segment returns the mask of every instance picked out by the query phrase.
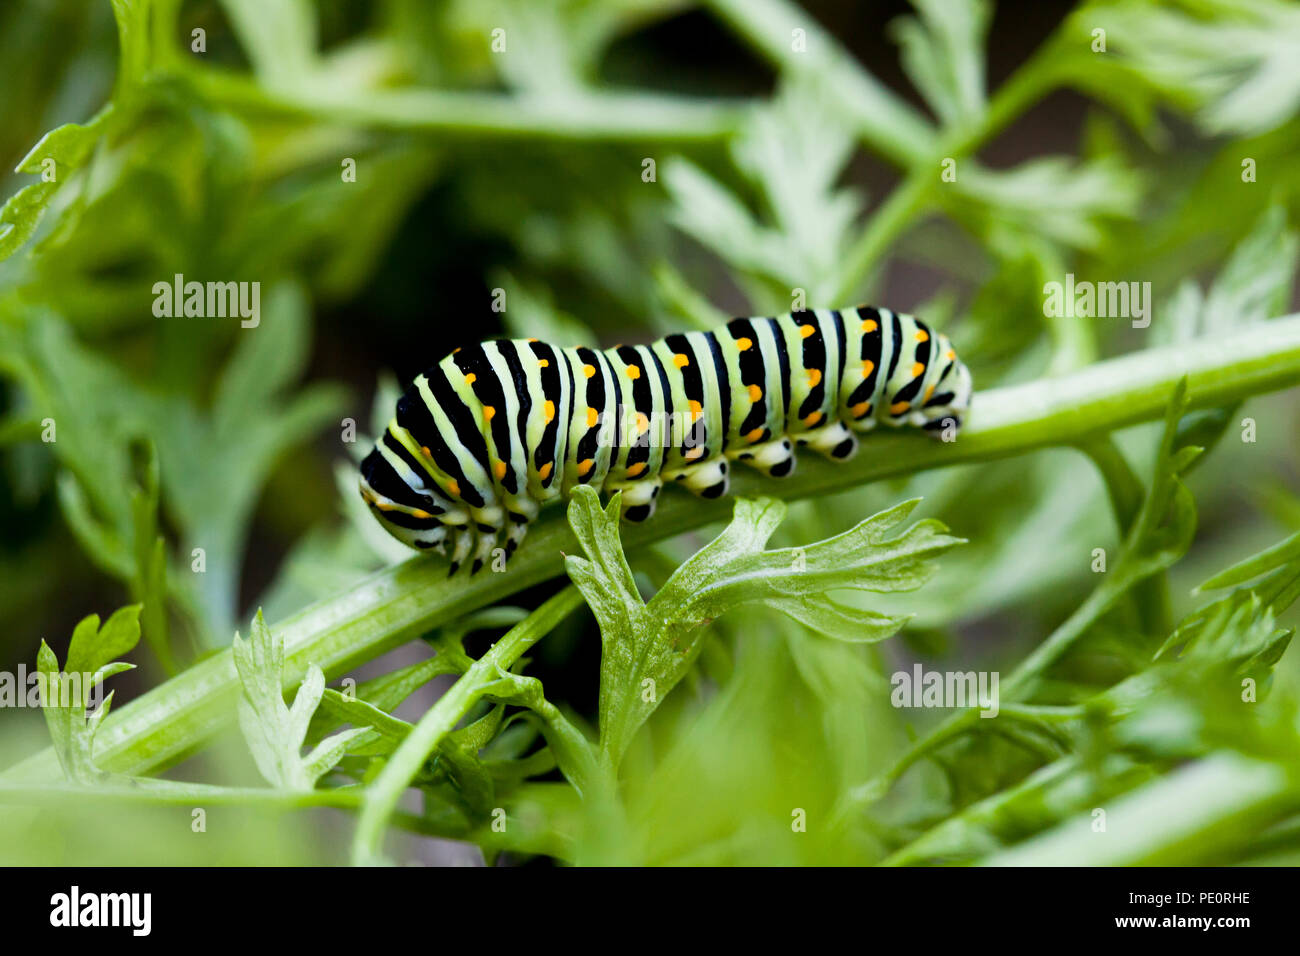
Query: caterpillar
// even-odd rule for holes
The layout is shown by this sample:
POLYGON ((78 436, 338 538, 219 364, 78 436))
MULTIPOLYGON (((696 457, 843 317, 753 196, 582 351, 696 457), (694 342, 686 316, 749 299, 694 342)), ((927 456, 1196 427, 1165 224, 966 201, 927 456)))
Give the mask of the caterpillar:
POLYGON ((451 574, 470 558, 475 574, 501 545, 508 560, 543 505, 585 484, 608 493, 621 492, 622 517, 632 522, 649 519, 665 481, 679 482, 701 498, 718 498, 729 490, 729 462, 738 461, 776 479, 794 472, 796 444, 841 461, 857 451, 857 436, 878 425, 916 427, 935 434, 959 427, 971 401, 971 377, 948 340, 915 317, 869 306, 848 309, 799 311, 774 318, 737 318, 715 331, 675 333, 648 345, 560 348, 534 340, 494 340, 456 350, 415 379, 399 400, 386 430, 361 464, 360 491, 371 511, 389 533, 412 548, 442 552, 451 558, 451 574))

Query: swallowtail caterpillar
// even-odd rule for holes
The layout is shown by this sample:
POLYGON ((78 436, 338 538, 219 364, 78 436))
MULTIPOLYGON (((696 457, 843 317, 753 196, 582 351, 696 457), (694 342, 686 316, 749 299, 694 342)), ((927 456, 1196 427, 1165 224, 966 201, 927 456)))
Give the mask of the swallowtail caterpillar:
POLYGON ((361 466, 360 491, 375 516, 394 537, 413 548, 448 554, 454 571, 469 559, 476 573, 499 546, 512 555, 542 506, 584 484, 608 493, 621 492, 623 518, 636 522, 650 518, 664 483, 677 482, 703 498, 727 494, 731 462, 738 461, 776 479, 790 475, 795 468, 795 446, 804 446, 833 460, 849 459, 858 449, 858 435, 878 426, 911 426, 936 434, 959 428, 972 398, 971 376, 947 339, 913 316, 873 307, 795 312, 774 318, 739 318, 714 331, 673 334, 648 345, 561 348, 533 340, 496 340, 457 350, 417 378, 398 401, 395 416, 361 466))

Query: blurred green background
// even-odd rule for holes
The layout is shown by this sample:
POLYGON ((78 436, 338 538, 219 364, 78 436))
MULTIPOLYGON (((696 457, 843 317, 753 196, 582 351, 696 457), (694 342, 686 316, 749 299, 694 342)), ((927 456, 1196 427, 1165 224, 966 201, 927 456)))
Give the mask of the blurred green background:
MULTIPOLYGON (((42 638, 61 654, 78 619, 145 602, 138 671, 114 679, 119 704, 229 640, 259 606, 271 623, 406 555, 360 510, 354 464, 387 417, 398 386, 458 345, 504 333, 611 346, 739 315, 787 311, 796 288, 817 308, 869 301, 920 314, 952 335, 981 389, 1067 372, 1110 356, 1241 328, 1294 311, 1300 139, 1300 7, 1270 0, 1023 4, 621 0, 90 2, 12 0, 0 9, 0 169, 13 169, 49 129, 100 120, 65 137, 55 182, 0 218, 0 423, 0 669, 31 668, 42 638), (1044 317, 1042 287, 1070 272, 1083 280, 1152 282, 1154 322, 1044 317), (260 281, 263 322, 154 317, 152 286, 180 272, 189 280, 260 281), (957 182, 940 180, 942 159, 956 158, 957 182)), ((922 591, 870 605, 916 615, 902 635, 873 649, 821 640, 772 615, 724 620, 697 671, 658 711, 625 769, 632 860, 657 863, 874 862, 947 824, 935 861, 971 862, 1040 834, 1065 839, 1062 862, 1092 860, 1067 829, 1102 799, 1168 800, 1140 789, 1223 751, 1295 772, 1300 674, 1293 653, 1282 658, 1257 709, 1222 700, 1191 663, 1123 729, 1090 727, 1082 737, 986 734, 906 775, 892 794, 855 814, 848 836, 791 837, 790 806, 829 815, 849 789, 887 768, 934 716, 890 708, 888 675, 900 668, 1009 670, 1093 590, 1092 551, 1119 543, 1103 478, 1079 451, 1055 450, 892 481, 793 507, 780 543, 811 542, 913 494, 969 544, 944 558, 940 575, 922 591), (1061 776, 1016 804, 1014 788, 1044 765, 1061 776)), ((0 834, 4 862, 337 862, 350 824, 334 811, 215 810, 208 834, 191 834, 188 810, 85 804, 64 809, 5 808, 0 834)), ((1200 516, 1195 544, 1168 576, 1172 622, 1199 605, 1193 586, 1300 529, 1295 394, 1251 398, 1189 481, 1200 516)), ((1213 817, 1203 839, 1124 862, 1295 862, 1300 849, 1295 782, 1213 817)), ((1053 675, 1052 700, 1082 702, 1148 667, 1152 647, 1117 613, 1053 675)), ((590 620, 575 620, 537 648, 529 672, 579 717, 594 720, 599 639, 590 620)), ((236 738, 180 767, 183 778, 255 785, 258 780, 236 738)), ((0 709, 0 768, 49 744, 37 711, 0 709)), ((708 538, 692 533, 633 562, 651 585, 708 538)), ((472 847, 410 838, 396 856, 425 863, 482 859, 472 847)), ((1145 483, 1158 425, 1116 436, 1145 483)), ((541 826, 564 830, 573 802, 537 790, 541 826)), ((40 167, 0 177, 4 199, 40 180, 40 167)), ((428 654, 417 646, 366 666, 367 677, 428 654)), ((402 708, 414 720, 444 685, 436 683, 402 708)), ((521 594, 526 607, 555 588, 521 594)))

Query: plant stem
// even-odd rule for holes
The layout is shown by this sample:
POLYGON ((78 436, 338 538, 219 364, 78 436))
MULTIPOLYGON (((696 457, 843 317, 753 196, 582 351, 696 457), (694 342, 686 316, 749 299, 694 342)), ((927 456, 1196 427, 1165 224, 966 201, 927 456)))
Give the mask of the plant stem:
MULTIPOLYGON (((1140 510, 1145 488, 1110 435, 1080 443, 1079 449, 1088 456, 1100 473, 1107 488, 1120 537, 1127 535, 1140 510)), ((1167 635, 1172 627, 1167 572, 1160 572, 1138 582, 1133 588, 1130 595, 1144 632, 1149 635, 1167 635)))
MULTIPOLYGON (((1300 315, 1257 325, 1250 336, 1231 330, 1221 336, 1140 352, 1096 364, 1075 373, 976 394, 969 422, 954 443, 935 442, 909 432, 871 435, 855 460, 836 464, 804 458, 794 476, 780 482, 737 474, 735 492, 793 499, 831 494, 867 482, 953 464, 987 461, 1054 446, 1073 445, 1110 431, 1163 416, 1170 392, 1185 374, 1191 407, 1218 407, 1255 394, 1300 384, 1300 315)), ((435 627, 562 573, 564 553, 578 550, 561 508, 543 514, 505 572, 448 578, 445 564, 432 557, 415 557, 370 576, 350 590, 312 606, 277 624, 286 647, 285 686, 296 686, 311 661, 333 678, 435 627)), ((96 760, 104 769, 136 775, 158 770, 176 762, 233 719, 238 679, 228 650, 203 661, 108 715, 97 735, 96 760)), ((731 504, 665 493, 654 520, 624 528, 623 539, 628 549, 727 518, 731 504)), ((59 780, 60 770, 49 748, 0 775, 0 780, 59 780)))
POLYGON ((843 302, 854 301, 859 286, 875 266, 881 257, 913 218, 925 208, 928 202, 931 182, 937 178, 937 173, 918 166, 894 189, 869 219, 865 232, 849 252, 844 267, 840 272, 839 284, 829 301, 843 302))
MULTIPOLYGON (((150 783, 171 785, 166 787, 109 785, 98 787, 84 787, 69 785, 0 786, 0 805, 31 806, 65 805, 83 810, 89 805, 104 804, 162 807, 170 806, 193 807, 229 806, 284 811, 324 808, 355 812, 363 809, 365 793, 361 786, 325 788, 299 791, 250 787, 229 787, 158 780, 150 783)), ((504 835, 487 830, 468 832, 462 827, 450 826, 427 816, 397 811, 389 817, 390 824, 420 835, 462 840, 472 838, 475 843, 486 848, 511 849, 515 845, 504 835)))
POLYGON ((511 139, 688 142, 725 140, 737 130, 747 107, 746 101, 593 91, 540 95, 407 89, 382 89, 357 92, 307 88, 268 89, 249 79, 231 75, 196 71, 191 77, 205 97, 213 103, 246 110, 325 120, 332 124, 433 133, 464 139, 501 138, 511 139))
POLYGON ((359 865, 377 860, 382 852, 382 840, 389 818, 410 781, 438 745, 483 696, 488 686, 499 678, 498 670, 506 671, 537 641, 584 602, 576 587, 569 586, 550 598, 503 636, 463 674, 420 720, 389 759, 380 774, 367 788, 352 847, 353 862, 359 865))
MULTIPOLYGON (((1024 693, 1083 636, 1129 589, 1114 589, 1104 583, 1091 592, 1084 602, 1019 664, 1002 685, 1000 696, 1012 702, 1024 693)), ((886 771, 866 783, 851 790, 836 809, 835 820, 842 820, 857 808, 868 805, 883 797, 908 769, 925 757, 978 725, 979 710, 967 709, 953 713, 940 722, 934 729, 919 739, 886 771)), ((1015 713, 1015 704, 1001 706, 1001 713, 1015 713)), ((1028 713, 1021 704, 1021 713, 1028 713)))

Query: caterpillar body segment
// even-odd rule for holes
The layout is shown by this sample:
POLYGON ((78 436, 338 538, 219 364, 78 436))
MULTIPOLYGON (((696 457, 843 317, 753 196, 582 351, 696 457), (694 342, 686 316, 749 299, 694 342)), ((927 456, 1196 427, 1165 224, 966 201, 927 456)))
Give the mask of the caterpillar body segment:
POLYGON ((835 460, 849 459, 858 449, 858 436, 878 426, 915 427, 934 433, 959 428, 971 402, 971 377, 946 337, 912 316, 870 307, 848 309, 804 311, 773 318, 739 318, 714 331, 677 333, 647 345, 621 345, 610 349, 560 348, 533 340, 497 340, 459 349, 416 378, 399 401, 389 425, 361 466, 361 493, 378 520, 394 537, 414 548, 448 554, 454 571, 468 560, 473 571, 516 550, 542 506, 584 484, 606 493, 622 492, 623 516, 635 522, 650 518, 664 483, 677 483, 705 499, 726 495, 733 461, 778 479, 794 472, 798 446, 835 460))

